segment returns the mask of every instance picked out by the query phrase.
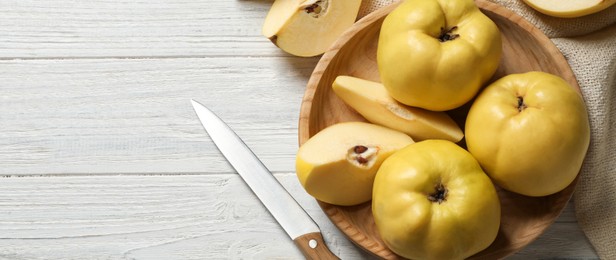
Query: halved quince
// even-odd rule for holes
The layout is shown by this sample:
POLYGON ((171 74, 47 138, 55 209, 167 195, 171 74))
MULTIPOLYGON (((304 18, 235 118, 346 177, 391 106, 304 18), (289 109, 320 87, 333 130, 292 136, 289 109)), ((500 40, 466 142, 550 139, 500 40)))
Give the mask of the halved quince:
POLYGON ((317 133, 299 148, 296 159, 296 171, 300 182, 307 192, 318 200, 332 204, 345 206, 359 204, 371 200, 373 182, 377 171, 384 160, 396 151, 410 144, 414 143, 411 137, 403 133, 378 125, 362 122, 345 122, 335 124, 324 129, 317 133))
POLYGON ((384 86, 380 83, 349 76, 338 76, 332 84, 334 92, 345 102, 370 122, 403 132, 411 136, 414 140, 419 141, 429 139, 442 139, 457 142, 461 140, 464 135, 461 129, 449 115, 444 112, 431 111, 402 104, 391 97, 384 86))
POLYGON ((325 52, 336 39, 348 28, 355 22, 361 2, 361 0, 276 0, 273 4, 266 18, 262 29, 262 33, 281 49, 293 55, 305 57, 309 57, 319 55, 325 52))
POLYGON ((616 3, 616 0, 569 0, 565 1, 561 0, 524 0, 524 2, 534 9, 540 12, 551 16, 567 18, 571 18, 578 17, 598 12, 606 9, 616 3))

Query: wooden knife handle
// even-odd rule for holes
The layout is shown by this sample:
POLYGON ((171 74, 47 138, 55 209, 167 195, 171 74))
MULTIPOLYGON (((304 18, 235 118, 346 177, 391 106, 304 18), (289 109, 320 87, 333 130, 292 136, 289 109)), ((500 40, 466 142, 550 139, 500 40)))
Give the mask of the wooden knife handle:
POLYGON ((311 233, 305 234, 294 239, 294 242, 300 250, 306 259, 311 260, 325 259, 327 260, 334 259, 338 260, 339 258, 331 252, 325 243, 323 238, 320 232, 311 233))

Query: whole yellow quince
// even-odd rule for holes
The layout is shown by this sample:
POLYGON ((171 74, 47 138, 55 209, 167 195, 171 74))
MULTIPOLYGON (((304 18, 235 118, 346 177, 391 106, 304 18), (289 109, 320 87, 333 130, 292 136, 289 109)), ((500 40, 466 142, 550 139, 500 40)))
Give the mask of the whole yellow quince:
POLYGON ((426 140, 409 145, 393 154, 385 160, 378 171, 374 182, 372 208, 373 214, 378 231, 385 244, 395 253, 409 259, 461 259, 466 258, 488 247, 496 238, 500 224, 500 203, 494 185, 470 153, 450 141, 440 140, 426 140))
POLYGON ((581 167, 590 142, 590 128, 586 108, 581 95, 563 79, 557 76, 543 72, 529 72, 521 74, 511 74, 494 82, 481 92, 470 108, 466 122, 466 141, 468 149, 475 157, 494 182, 505 189, 528 196, 543 196, 555 193, 567 187, 576 177, 581 167))
POLYGON ((495 23, 482 13, 472 0, 405 0, 385 18, 380 33, 377 51, 377 63, 382 82, 393 98, 407 105, 437 111, 449 110, 460 106, 471 100, 486 81, 490 79, 498 67, 502 51, 501 34, 495 23))

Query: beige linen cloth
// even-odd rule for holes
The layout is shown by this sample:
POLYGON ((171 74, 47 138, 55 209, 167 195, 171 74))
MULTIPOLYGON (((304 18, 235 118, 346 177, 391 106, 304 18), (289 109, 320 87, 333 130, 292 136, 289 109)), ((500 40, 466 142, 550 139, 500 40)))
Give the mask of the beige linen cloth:
MULTIPOLYGON (((581 172, 581 176, 573 199, 578 222, 600 257, 604 259, 616 259, 616 5, 598 13, 578 18, 558 18, 544 15, 532 9, 519 0, 488 0, 504 6, 525 18, 546 34, 561 51, 569 63, 576 76, 585 100, 589 114, 591 129, 591 143, 581 172)), ((385 5, 395 2, 397 0, 364 0, 359 15, 363 16, 385 5)))

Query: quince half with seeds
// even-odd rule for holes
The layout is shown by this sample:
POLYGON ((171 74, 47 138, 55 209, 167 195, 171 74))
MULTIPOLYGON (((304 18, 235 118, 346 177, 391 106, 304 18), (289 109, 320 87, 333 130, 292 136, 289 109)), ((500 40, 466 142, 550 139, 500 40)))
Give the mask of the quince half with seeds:
POLYGON ((382 162, 393 153, 414 142, 408 135, 382 126, 364 122, 345 122, 332 125, 318 132, 300 147, 296 159, 296 170, 300 183, 309 194, 319 200, 330 204, 346 206, 360 204, 371 200, 373 182, 376 174, 382 162))
POLYGON ((324 53, 341 34, 354 23, 357 17, 361 0, 276 0, 273 4, 265 20, 262 30, 263 35, 268 38, 277 46, 284 51, 295 56, 308 57, 316 56, 324 53))

